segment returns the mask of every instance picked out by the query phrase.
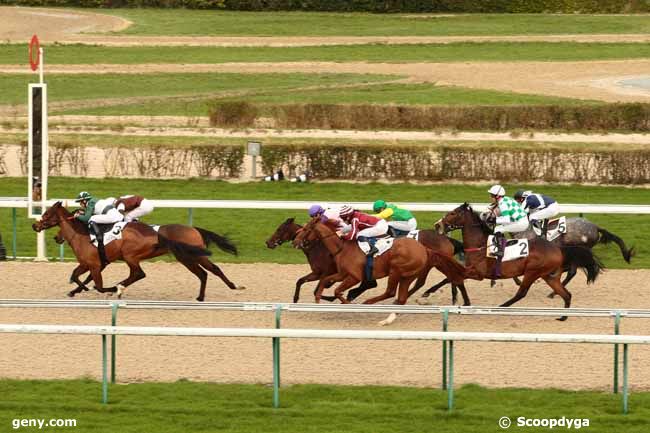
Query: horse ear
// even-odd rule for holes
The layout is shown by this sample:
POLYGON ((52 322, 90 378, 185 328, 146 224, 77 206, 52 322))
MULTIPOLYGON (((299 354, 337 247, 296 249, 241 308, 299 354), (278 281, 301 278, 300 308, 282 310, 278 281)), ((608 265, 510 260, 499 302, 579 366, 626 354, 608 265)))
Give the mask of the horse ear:
POLYGON ((290 224, 294 222, 295 218, 293 217, 289 218, 285 221, 285 223, 290 224))

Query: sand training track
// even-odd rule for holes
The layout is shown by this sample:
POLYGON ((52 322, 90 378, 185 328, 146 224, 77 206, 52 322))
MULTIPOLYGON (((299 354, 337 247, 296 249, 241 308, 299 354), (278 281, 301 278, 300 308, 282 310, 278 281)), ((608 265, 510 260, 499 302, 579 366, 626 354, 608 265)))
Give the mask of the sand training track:
MULTIPOLYGON (((440 383, 441 354, 440 343, 392 341, 286 340, 282 343, 282 383, 389 384, 415 386, 434 386, 440 383)), ((566 389, 606 389, 611 385, 612 347, 607 345, 456 343, 455 380, 457 384, 476 383, 488 386, 551 387, 566 389)), ((200 381, 269 383, 271 379, 271 343, 264 339, 153 337, 119 337, 118 342, 118 379, 123 382, 172 381, 183 378, 200 381)), ((74 336, 0 335, 0 345, 6 349, 0 359, 0 377, 52 379, 53 378, 101 377, 100 341, 98 337, 74 336)), ((232 292, 214 277, 209 278, 207 301, 290 301, 296 278, 307 272, 307 265, 242 264, 222 266, 234 282, 248 286, 246 291, 232 292)), ((595 285, 587 287, 581 275, 571 286, 575 307, 650 308, 649 270, 620 271, 613 270, 605 273, 595 285)), ((69 286, 65 283, 74 264, 0 263, 0 294, 1 298, 62 299, 69 286)), ((119 325, 225 327, 272 327, 274 319, 270 313, 193 311, 187 312, 131 310, 119 312, 119 325)), ((451 317, 450 330, 521 332, 612 333, 613 320, 572 318, 562 324, 551 318, 451 317)), ((129 290, 127 299, 175 300, 192 301, 197 293, 197 280, 178 264, 150 263, 143 266, 149 276, 129 290)), ((110 324, 110 311, 78 310, 0 309, 0 323, 110 324)), ((378 329, 377 322, 386 315, 286 313, 282 319, 283 328, 378 329)), ((487 283, 471 282, 468 286, 474 305, 498 305, 514 293, 514 286, 509 282, 492 289, 487 283)), ((650 370, 647 365, 650 347, 632 346, 630 380, 632 389, 650 389, 650 370)), ((440 316, 401 316, 391 329, 416 330, 440 330, 440 316)), ((546 299, 547 288, 537 283, 521 306, 561 306, 561 301, 546 299)), ((624 319, 622 333, 648 333, 648 320, 624 319)), ((124 264, 110 266, 106 273, 108 284, 123 279, 127 272, 124 264)), ((431 297, 438 304, 449 304, 449 290, 431 297)), ((311 302, 310 284, 303 291, 302 302, 311 302)), ((99 299, 99 294, 86 294, 82 299, 99 299)), ((439 278, 437 274, 430 277, 430 283, 439 278)))

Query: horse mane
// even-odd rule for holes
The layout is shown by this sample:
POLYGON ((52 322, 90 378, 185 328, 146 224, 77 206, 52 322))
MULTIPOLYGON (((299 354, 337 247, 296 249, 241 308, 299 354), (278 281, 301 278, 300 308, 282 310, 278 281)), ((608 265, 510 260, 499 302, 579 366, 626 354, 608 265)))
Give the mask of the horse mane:
POLYGON ((484 234, 487 235, 493 234, 493 230, 480 218, 480 212, 474 210, 469 203, 465 202, 464 204, 460 206, 463 210, 471 212, 473 222, 477 224, 481 229, 484 234))

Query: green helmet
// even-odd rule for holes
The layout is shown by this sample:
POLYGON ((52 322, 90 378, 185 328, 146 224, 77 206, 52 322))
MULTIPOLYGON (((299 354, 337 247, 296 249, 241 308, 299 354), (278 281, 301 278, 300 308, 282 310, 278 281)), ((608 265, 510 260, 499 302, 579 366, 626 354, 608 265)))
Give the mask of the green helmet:
POLYGON ((385 207, 386 209, 386 202, 382 200, 378 200, 374 202, 373 207, 373 211, 376 213, 381 212, 385 207))
POLYGON ((75 202, 78 202, 92 200, 93 198, 89 192, 83 191, 81 192, 80 192, 75 200, 75 202))

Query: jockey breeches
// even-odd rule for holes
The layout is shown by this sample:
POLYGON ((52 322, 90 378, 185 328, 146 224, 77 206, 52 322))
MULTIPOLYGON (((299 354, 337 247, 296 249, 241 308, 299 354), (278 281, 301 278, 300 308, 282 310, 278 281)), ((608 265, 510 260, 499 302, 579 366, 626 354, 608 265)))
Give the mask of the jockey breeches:
POLYGON ((416 229, 417 227, 417 222, 415 218, 412 218, 406 221, 389 221, 388 224, 389 226, 401 231, 409 232, 416 229))
POLYGON ((148 199, 143 199, 140 204, 140 206, 132 210, 125 214, 124 219, 125 221, 129 222, 135 219, 138 219, 145 215, 151 213, 154 209, 152 204, 148 199))
POLYGON ((364 229, 358 232, 357 237, 376 237, 381 236, 386 234, 388 230, 388 223, 384 220, 380 220, 375 226, 364 229))
POLYGON ((98 224, 113 224, 119 222, 123 220, 123 216, 116 208, 112 208, 104 214, 91 216, 90 222, 94 222, 98 224))
POLYGON ((531 222, 537 220, 542 220, 551 218, 559 214, 560 210, 557 201, 548 206, 543 209, 536 211, 530 213, 529 218, 531 222))
POLYGON ((500 233, 515 233, 522 232, 527 230, 529 226, 529 222, 527 218, 522 218, 515 222, 507 224, 497 225, 494 230, 495 233, 499 232, 500 233))

